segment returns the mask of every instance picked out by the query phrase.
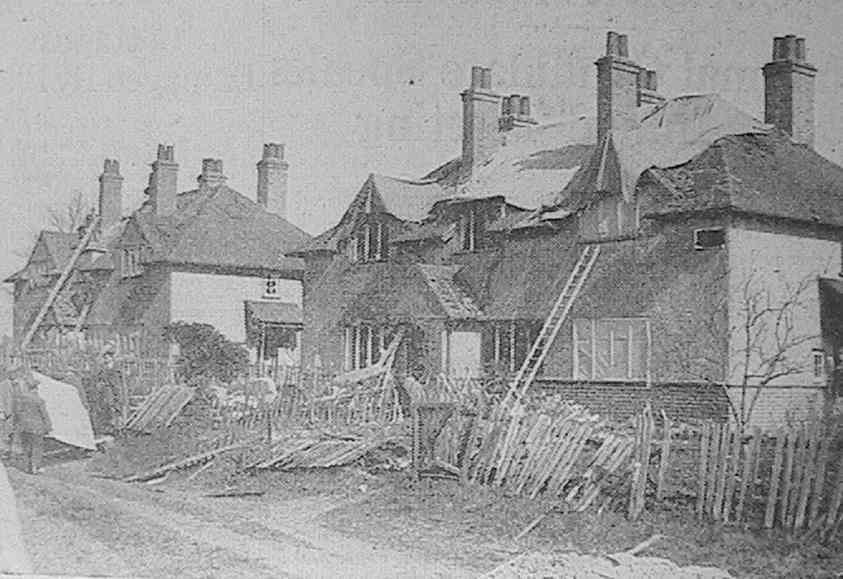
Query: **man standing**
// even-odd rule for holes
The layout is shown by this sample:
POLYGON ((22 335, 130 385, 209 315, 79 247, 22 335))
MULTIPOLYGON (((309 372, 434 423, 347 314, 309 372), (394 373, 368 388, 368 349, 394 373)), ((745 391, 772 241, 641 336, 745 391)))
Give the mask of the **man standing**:
POLYGON ((38 382, 27 369, 22 376, 22 388, 15 402, 15 424, 20 440, 23 451, 26 470, 31 474, 39 474, 43 454, 44 436, 52 430, 52 425, 43 400, 37 392, 38 382))

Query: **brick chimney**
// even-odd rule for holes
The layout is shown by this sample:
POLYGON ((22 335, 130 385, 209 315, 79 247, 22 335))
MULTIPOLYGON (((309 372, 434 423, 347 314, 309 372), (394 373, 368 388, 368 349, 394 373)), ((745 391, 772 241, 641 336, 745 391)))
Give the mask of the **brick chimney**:
POLYGON ((814 86, 817 69, 806 61, 805 38, 798 38, 794 35, 774 38, 772 61, 764 65, 763 70, 765 82, 765 122, 772 124, 790 135, 795 142, 812 146, 814 141, 814 86))
POLYGON ((264 143, 262 159, 257 163, 258 178, 257 183, 257 203, 267 210, 280 216, 286 218, 287 172, 289 165, 284 159, 284 145, 279 143, 264 143))
POLYGON ((474 166, 480 164, 489 159, 499 141, 499 127, 498 119, 500 107, 500 96, 492 92, 491 69, 473 65, 471 73, 471 82, 470 87, 461 93, 463 105, 463 122, 462 165, 464 174, 469 174, 474 166))
POLYGON ((501 102, 501 115, 499 119, 499 130, 503 132, 511 130, 515 128, 532 126, 538 124, 531 116, 530 97, 514 94, 508 97, 504 96, 501 102))
POLYGON ((639 92, 638 88, 640 67, 628 58, 628 36, 614 32, 607 32, 606 53, 596 61, 597 71, 597 133, 598 143, 601 143, 605 135, 610 131, 627 130, 637 126, 638 120, 639 92))
POLYGON ((174 160, 174 149, 172 145, 158 144, 157 159, 151 165, 152 169, 147 190, 153 208, 156 215, 161 216, 171 215, 176 209, 178 165, 174 160))
POLYGON ((105 159, 104 164, 103 172, 99 177, 99 195, 98 202, 101 221, 101 228, 104 230, 116 223, 120 220, 122 212, 122 188, 123 178, 120 174, 119 169, 119 162, 114 159, 105 159))
POLYGON ((204 190, 222 185, 226 182, 226 178, 223 173, 223 165, 221 159, 206 158, 202 160, 202 170, 200 174, 197 178, 200 190, 204 190))

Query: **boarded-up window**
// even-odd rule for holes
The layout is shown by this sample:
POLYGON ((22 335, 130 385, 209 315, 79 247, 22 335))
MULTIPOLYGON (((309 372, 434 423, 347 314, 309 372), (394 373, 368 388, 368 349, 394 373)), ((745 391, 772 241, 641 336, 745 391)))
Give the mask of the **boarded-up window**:
POLYGON ((595 320, 583 319, 575 319, 573 325, 573 352, 574 380, 627 380, 638 381, 647 379, 650 342, 649 321, 642 318, 616 318, 595 320))

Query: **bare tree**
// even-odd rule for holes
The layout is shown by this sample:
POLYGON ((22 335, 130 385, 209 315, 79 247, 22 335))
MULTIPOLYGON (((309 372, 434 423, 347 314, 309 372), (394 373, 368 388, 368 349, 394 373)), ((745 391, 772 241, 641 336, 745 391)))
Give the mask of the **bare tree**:
POLYGON ((666 336, 665 345, 674 365, 684 378, 722 386, 726 390, 731 412, 740 432, 744 432, 751 419, 757 403, 764 389, 776 381, 789 376, 803 375, 811 371, 812 358, 805 355, 805 346, 819 337, 819 332, 800 329, 799 319, 804 315, 805 302, 817 279, 810 275, 794 283, 779 285, 775 288, 761 280, 757 272, 753 272, 744 279, 736 292, 730 295, 728 283, 729 273, 711 278, 703 289, 703 294, 713 296, 713 302, 706 311, 688 311, 666 336))
POLYGON ((56 231, 64 233, 74 233, 81 226, 85 223, 87 216, 93 212, 93 208, 88 202, 80 191, 76 191, 65 207, 51 207, 48 211, 48 227, 56 231))
POLYGON ((818 332, 807 332, 799 329, 797 321, 802 314, 807 294, 816 282, 816 278, 812 276, 800 280, 795 284, 785 284, 784 291, 775 296, 769 287, 754 280, 750 275, 741 286, 740 300, 731 329, 734 361, 730 374, 740 376, 739 395, 737 401, 730 398, 733 414, 741 432, 743 432, 751 417, 763 389, 781 378, 803 374, 811 370, 811 358, 805 355, 804 346, 820 337, 818 332))

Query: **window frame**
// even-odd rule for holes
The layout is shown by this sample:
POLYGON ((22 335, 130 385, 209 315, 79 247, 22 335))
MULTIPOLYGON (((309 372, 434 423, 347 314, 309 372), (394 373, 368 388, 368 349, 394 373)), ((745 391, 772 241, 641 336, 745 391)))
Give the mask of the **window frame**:
POLYGON ((651 320, 646 317, 572 318, 571 338, 572 350, 572 380, 584 382, 616 382, 620 383, 635 382, 651 383, 651 369, 652 341, 651 320), (626 355, 625 368, 625 377, 607 376, 595 377, 596 361, 599 357, 598 346, 598 328, 600 324, 608 324, 608 351, 604 354, 608 358, 610 368, 615 366, 618 348, 616 341, 625 342, 624 350, 626 355), (635 352, 643 349, 643 362, 640 374, 635 374, 635 352), (588 344, 588 372, 584 370, 580 352, 582 344, 588 344), (636 340, 635 323, 643 323, 645 341, 641 344, 636 340), (623 337, 616 337, 617 333, 612 325, 621 322, 627 325, 623 337), (584 323, 588 324, 587 337, 579 336, 578 327, 584 323))
POLYGON ((727 240, 726 229, 721 226, 715 226, 711 227, 694 228, 693 232, 693 246, 696 251, 703 251, 713 249, 721 249, 725 247, 727 240), (716 232, 722 234, 722 242, 718 244, 714 245, 705 244, 701 243, 699 238, 701 233, 711 233, 716 232))

